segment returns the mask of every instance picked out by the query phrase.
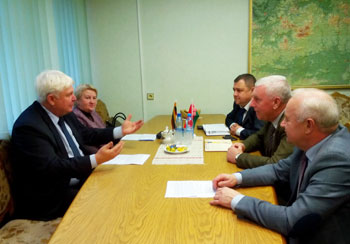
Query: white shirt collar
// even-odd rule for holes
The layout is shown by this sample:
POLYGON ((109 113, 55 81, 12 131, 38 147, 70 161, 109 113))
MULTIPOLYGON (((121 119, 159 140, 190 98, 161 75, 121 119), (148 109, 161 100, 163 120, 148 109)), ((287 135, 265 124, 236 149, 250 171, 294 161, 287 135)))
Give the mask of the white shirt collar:
POLYGON ((251 100, 243 107, 247 112, 249 110, 250 106, 252 100, 251 100))
POLYGON ((50 118, 54 124, 57 124, 59 120, 59 117, 54 114, 45 107, 40 103, 40 104, 42 107, 47 113, 50 118))

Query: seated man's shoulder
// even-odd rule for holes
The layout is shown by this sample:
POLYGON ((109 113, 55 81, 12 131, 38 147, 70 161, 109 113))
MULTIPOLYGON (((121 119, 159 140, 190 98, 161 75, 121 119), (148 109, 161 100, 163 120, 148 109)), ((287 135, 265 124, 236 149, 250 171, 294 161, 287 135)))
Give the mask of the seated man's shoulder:
POLYGON ((40 116, 38 112, 37 111, 36 105, 34 103, 31 105, 22 112, 16 120, 14 126, 14 127, 22 125, 33 124, 40 123, 40 116))

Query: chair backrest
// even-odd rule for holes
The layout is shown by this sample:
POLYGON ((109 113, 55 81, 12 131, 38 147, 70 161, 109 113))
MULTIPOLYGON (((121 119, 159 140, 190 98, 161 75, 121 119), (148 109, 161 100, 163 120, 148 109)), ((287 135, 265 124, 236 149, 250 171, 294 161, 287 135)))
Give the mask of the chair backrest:
POLYGON ((335 100, 338 106, 338 107, 340 114, 340 122, 348 128, 350 132, 350 97, 347 96, 338 92, 335 92, 330 95, 335 99, 335 100))
POLYGON ((109 113, 107 108, 105 104, 102 100, 98 99, 97 102, 97 104, 95 110, 100 116, 104 122, 109 121, 110 119, 109 113))
POLYGON ((12 198, 11 193, 10 186, 8 178, 8 172, 5 168, 9 166, 9 140, 5 140, 1 142, 0 147, 0 223, 3 224, 3 223, 7 218, 13 214, 14 207, 12 198))
POLYGON ((120 112, 116 114, 112 117, 110 117, 107 107, 103 101, 99 99, 98 98, 97 103, 95 110, 100 116, 107 126, 113 126, 111 127, 119 126, 123 123, 119 121, 121 120, 122 121, 126 119, 126 115, 124 113, 120 112))

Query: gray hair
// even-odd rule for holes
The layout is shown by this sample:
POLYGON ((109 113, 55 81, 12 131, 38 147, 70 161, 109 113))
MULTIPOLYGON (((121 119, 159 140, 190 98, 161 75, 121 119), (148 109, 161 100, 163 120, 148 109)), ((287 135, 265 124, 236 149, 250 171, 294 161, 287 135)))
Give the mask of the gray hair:
POLYGON ((293 91, 293 98, 300 99, 300 105, 297 110, 297 121, 301 122, 308 118, 312 118, 320 129, 322 131, 326 132, 333 127, 339 123, 339 112, 338 107, 334 99, 327 93, 325 91, 313 88, 300 88, 293 91))
POLYGON ((56 70, 46 70, 39 74, 36 79, 36 90, 38 98, 38 101, 41 103, 46 100, 47 95, 51 93, 56 95, 65 89, 73 85, 74 82, 72 78, 60 71, 56 70))
POLYGON ((81 97, 83 92, 87 90, 91 90, 95 92, 97 97, 97 95, 98 93, 96 88, 89 84, 82 84, 78 86, 75 91, 75 95, 78 101, 81 97))
POLYGON ((286 104, 291 97, 291 90, 290 86, 287 81, 286 77, 279 75, 273 75, 265 77, 264 77, 260 79, 256 82, 255 87, 261 86, 265 86, 266 88, 266 94, 269 96, 276 96, 281 98, 282 103, 286 104))

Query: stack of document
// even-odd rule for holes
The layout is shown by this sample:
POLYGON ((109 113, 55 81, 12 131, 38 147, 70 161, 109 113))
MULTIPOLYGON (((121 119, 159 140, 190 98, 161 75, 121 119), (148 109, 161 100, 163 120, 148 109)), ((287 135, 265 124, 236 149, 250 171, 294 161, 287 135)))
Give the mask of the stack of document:
POLYGON ((224 135, 230 135, 230 131, 229 130, 226 126, 225 124, 203 124, 203 129, 205 133, 207 136, 224 135))
POLYGON ((205 151, 228 151, 228 147, 229 149, 232 145, 232 144, 231 140, 217 139, 206 139, 205 142, 205 151))

